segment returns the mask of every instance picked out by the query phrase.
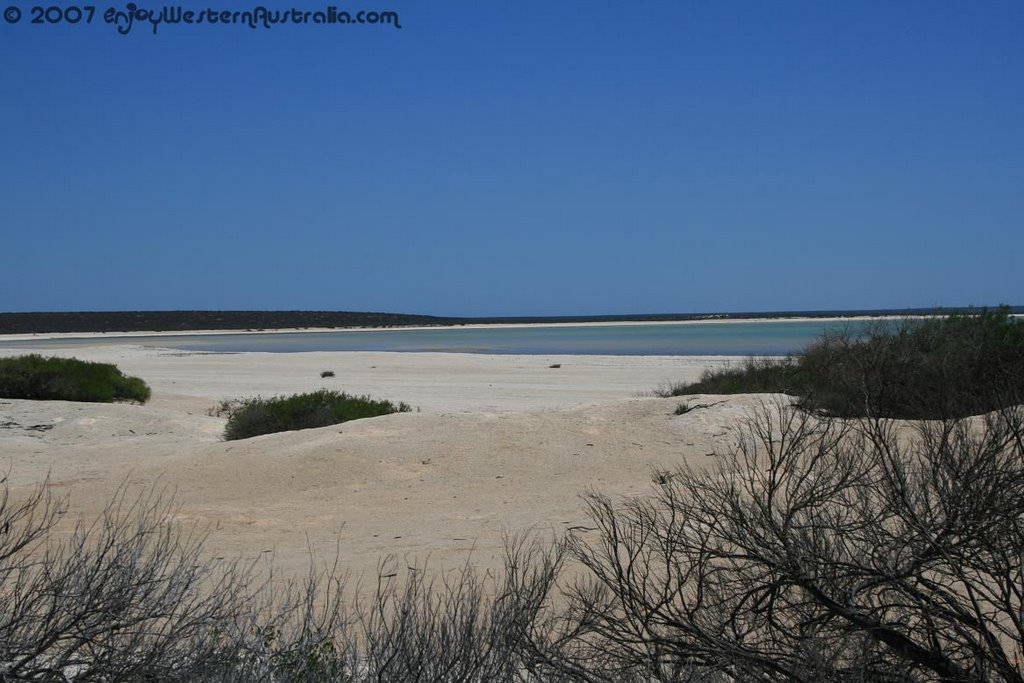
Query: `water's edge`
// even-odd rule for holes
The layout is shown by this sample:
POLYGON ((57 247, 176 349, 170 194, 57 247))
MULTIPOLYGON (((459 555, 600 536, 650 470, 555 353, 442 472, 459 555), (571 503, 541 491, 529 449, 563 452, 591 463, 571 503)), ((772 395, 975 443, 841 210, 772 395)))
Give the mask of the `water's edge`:
POLYGON ((741 322, 719 321, 704 323, 622 324, 494 327, 461 327, 361 330, 349 330, 177 335, 137 335, 0 341, 0 348, 63 348, 88 344, 129 344, 189 351, 229 353, 249 352, 374 351, 539 355, 689 355, 780 356, 798 352, 826 331, 840 329, 857 330, 870 323, 864 320, 758 320, 741 322))

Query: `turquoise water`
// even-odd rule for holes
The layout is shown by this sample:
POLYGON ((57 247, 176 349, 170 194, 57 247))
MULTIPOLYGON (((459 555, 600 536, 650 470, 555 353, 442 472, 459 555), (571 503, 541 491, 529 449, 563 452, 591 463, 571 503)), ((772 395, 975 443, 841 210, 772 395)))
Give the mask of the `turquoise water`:
MULTIPOLYGON (((230 334, 105 338, 104 343, 127 343, 192 351, 227 352, 382 351, 548 355, 552 354, 607 355, 784 355, 798 351, 825 331, 849 326, 856 329, 865 322, 840 323, 833 321, 767 321, 643 325, 631 324, 597 326, 446 328, 351 331, 230 334)), ((80 345, 82 340, 42 340, 31 342, 32 347, 54 347, 80 345)), ((2 346, 26 346, 25 342, 4 342, 2 346)))

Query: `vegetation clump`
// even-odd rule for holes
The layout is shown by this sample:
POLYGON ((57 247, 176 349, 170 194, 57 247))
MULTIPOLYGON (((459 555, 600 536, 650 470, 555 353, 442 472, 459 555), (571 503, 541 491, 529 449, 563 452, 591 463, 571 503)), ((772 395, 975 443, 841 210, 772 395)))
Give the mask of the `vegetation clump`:
POLYGON ((701 393, 716 394, 743 393, 783 393, 799 397, 802 407, 839 417, 885 417, 901 419, 939 419, 961 417, 988 412, 1000 406, 1024 402, 1024 321, 1011 317, 1006 309, 975 314, 877 323, 855 333, 849 330, 827 333, 796 356, 783 359, 748 359, 742 366, 706 371, 697 383, 671 385, 659 391, 662 396, 678 396, 701 393))
POLYGON ((125 375, 113 364, 83 361, 75 358, 45 357, 35 354, 0 359, 0 397, 39 400, 60 400, 90 402, 136 401, 142 404, 150 398, 151 390, 142 379, 125 375))
POLYGON ((136 494, 121 486, 97 520, 83 520, 69 530, 57 529, 68 510, 67 498, 55 497, 47 480, 26 497, 13 499, 6 479, 0 479, 0 624, 0 681, 138 681, 232 683, 368 683, 372 681, 521 681, 527 668, 525 629, 541 630, 562 547, 549 549, 520 537, 506 543, 504 572, 478 572, 469 566, 432 581, 424 566, 410 566, 392 557, 381 562, 378 579, 362 600, 347 601, 346 575, 333 563, 312 562, 306 577, 279 577, 256 561, 212 559, 205 531, 178 522, 175 500, 164 489, 152 488, 136 494))
POLYGON ((1024 458, 1024 406, 1003 407, 981 418, 896 423, 886 419, 839 419, 798 410, 782 401, 764 406, 742 425, 736 445, 709 468, 688 467, 654 472, 655 495, 618 501, 598 494, 587 495, 591 533, 570 536, 569 554, 584 574, 567 588, 568 613, 555 659, 559 668, 586 672, 567 680, 643 680, 703 682, 794 681, 936 683, 959 681, 1024 681, 1024 458))
POLYGON ((399 412, 411 412, 411 407, 403 402, 396 404, 386 400, 377 400, 367 396, 356 396, 341 392, 323 389, 315 392, 266 399, 259 397, 239 400, 228 412, 228 419, 225 431, 225 439, 230 440, 242 439, 264 434, 327 426, 352 420, 379 416, 399 412))
POLYGON ((782 359, 772 358, 747 358, 738 366, 730 365, 717 369, 704 371, 699 381, 694 383, 672 383, 661 387, 655 391, 656 395, 663 397, 685 396, 695 394, 773 393, 798 394, 805 386, 804 376, 798 358, 787 357, 782 359))

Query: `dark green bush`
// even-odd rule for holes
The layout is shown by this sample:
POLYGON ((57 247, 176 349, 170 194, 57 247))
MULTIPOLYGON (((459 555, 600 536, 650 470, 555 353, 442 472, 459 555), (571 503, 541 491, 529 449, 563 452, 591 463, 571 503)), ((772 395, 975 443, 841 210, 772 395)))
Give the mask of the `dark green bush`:
POLYGON ((373 399, 368 396, 353 396, 343 392, 320 390, 310 393, 265 399, 260 397, 240 400, 230 412, 225 430, 225 438, 229 440, 242 439, 263 434, 320 427, 357 419, 410 411, 411 407, 405 403, 394 404, 390 401, 373 399))
POLYGON ((0 359, 0 397, 41 400, 62 400, 92 402, 109 402, 123 400, 136 401, 143 403, 149 399, 151 391, 142 379, 125 375, 113 364, 82 361, 74 358, 44 357, 37 354, 27 355, 0 359))
POLYGON ((874 324, 857 337, 847 332, 827 335, 807 349, 800 358, 800 364, 810 381, 805 397, 808 406, 846 417, 866 415, 912 419, 944 419, 979 414, 1001 407, 1024 402, 1024 322, 1002 311, 984 311, 978 314, 905 321, 897 325, 874 324))
POLYGON ((1024 402, 1024 321, 1010 317, 1005 309, 974 314, 876 323, 854 333, 848 330, 827 333, 795 357, 784 359, 749 359, 744 366, 705 372, 698 383, 673 385, 662 391, 662 395, 676 396, 699 393, 784 393, 799 397, 804 407, 841 417, 871 416, 910 419, 942 419, 973 415, 1024 402))
POLYGON ((739 366, 729 366, 715 370, 706 370, 697 383, 673 383, 658 389, 655 393, 662 397, 680 396, 694 394, 772 393, 798 393, 803 384, 803 373, 798 360, 791 357, 782 359, 766 358, 748 358, 739 366))

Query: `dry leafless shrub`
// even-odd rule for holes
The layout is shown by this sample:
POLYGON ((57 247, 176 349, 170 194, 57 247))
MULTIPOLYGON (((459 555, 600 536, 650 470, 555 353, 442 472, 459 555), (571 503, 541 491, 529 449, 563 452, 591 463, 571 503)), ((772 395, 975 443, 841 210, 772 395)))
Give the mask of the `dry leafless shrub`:
POLYGON ((45 484, 25 501, 12 506, 5 485, 0 505, 0 670, 5 680, 135 680, 148 676, 166 680, 194 679, 212 657, 219 657, 224 643, 214 627, 223 615, 240 609, 249 574, 236 564, 215 568, 199 559, 202 538, 174 524, 172 503, 153 488, 133 498, 123 486, 98 520, 90 524, 79 523, 69 534, 56 534, 53 528, 65 509, 64 501, 52 499, 45 484))
POLYGON ((546 639, 546 626, 551 616, 550 599, 562 560, 561 544, 544 545, 521 536, 507 539, 504 571, 498 575, 480 574, 469 564, 434 581, 421 569, 413 569, 402 587, 394 582, 393 559, 383 563, 371 601, 359 609, 364 647, 361 675, 367 680, 410 681, 503 681, 528 680, 531 663, 537 657, 528 644, 546 639))
POLYGON ((656 680, 686 680, 718 674, 727 680, 802 681, 1021 681, 1024 674, 1024 456, 1021 407, 1001 410, 980 419, 918 424, 910 435, 887 419, 850 422, 818 418, 781 404, 763 410, 748 426, 739 446, 711 472, 682 471, 660 478, 655 497, 617 504, 598 494, 587 499, 598 528, 596 540, 572 539, 571 554, 589 570, 589 577, 570 590, 572 620, 579 634, 578 659, 594 658, 597 670, 635 672, 656 680))
POLYGON ((69 534, 57 533, 56 526, 67 507, 64 500, 51 497, 45 484, 20 503, 11 501, 4 481, 0 487, 0 681, 370 681, 473 681, 514 680, 528 675, 529 640, 538 639, 562 556, 561 545, 541 545, 521 537, 508 540, 505 572, 479 575, 470 565, 434 581, 423 569, 400 573, 383 563, 377 585, 368 597, 350 607, 345 600, 345 577, 336 558, 333 564, 314 563, 303 581, 276 580, 272 571, 252 562, 204 560, 202 532, 176 523, 172 497, 155 488, 133 497, 123 485, 97 522, 77 525, 69 534))

